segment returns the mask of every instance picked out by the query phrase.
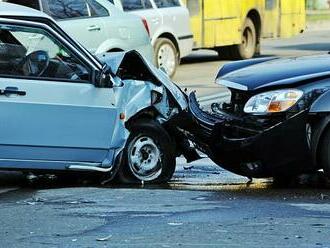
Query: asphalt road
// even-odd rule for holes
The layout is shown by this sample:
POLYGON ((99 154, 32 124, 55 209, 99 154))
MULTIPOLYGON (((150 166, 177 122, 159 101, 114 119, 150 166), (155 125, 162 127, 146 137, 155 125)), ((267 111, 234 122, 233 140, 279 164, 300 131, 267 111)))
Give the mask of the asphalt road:
MULTIPOLYGON (((178 159, 176 173, 169 185, 152 186, 140 185, 133 188, 113 184, 101 188, 92 178, 60 177, 56 181, 42 180, 33 185, 28 185, 21 174, 13 173, 0 173, 0 247, 330 247, 330 196, 329 183, 321 174, 310 176, 303 175, 284 188, 273 183, 271 179, 249 181, 245 178, 230 173, 216 166, 207 158, 189 165, 182 159, 178 159)), ((178 71, 175 80, 180 86, 189 90, 197 90, 199 96, 206 102, 214 99, 208 95, 223 94, 225 90, 213 83, 216 72, 225 61, 218 61, 217 54, 207 51, 199 51, 184 60, 178 71)), ((330 49, 330 31, 308 32, 299 37, 286 40, 269 40, 264 42, 262 48, 262 56, 291 56, 324 53, 330 49)))

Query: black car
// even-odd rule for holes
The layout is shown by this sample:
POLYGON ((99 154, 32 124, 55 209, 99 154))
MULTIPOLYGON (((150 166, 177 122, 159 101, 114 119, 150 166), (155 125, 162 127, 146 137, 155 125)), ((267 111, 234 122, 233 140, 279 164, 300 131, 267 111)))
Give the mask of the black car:
POLYGON ((257 178, 264 177, 281 177, 316 171, 323 168, 326 175, 330 178, 330 55, 278 59, 274 57, 235 62, 230 63, 222 67, 217 76, 217 83, 228 88, 231 93, 231 99, 229 103, 213 104, 211 111, 204 111, 200 107, 193 92, 189 97, 189 111, 185 124, 179 124, 182 131, 195 143, 197 147, 209 156, 212 160, 225 169, 244 176, 257 178))

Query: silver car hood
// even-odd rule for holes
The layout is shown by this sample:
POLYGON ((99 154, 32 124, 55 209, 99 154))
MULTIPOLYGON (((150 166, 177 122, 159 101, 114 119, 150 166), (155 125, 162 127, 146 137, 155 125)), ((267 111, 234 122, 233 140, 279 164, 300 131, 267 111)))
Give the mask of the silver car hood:
POLYGON ((187 109, 188 105, 186 96, 176 84, 172 82, 166 73, 156 67, 148 61, 136 51, 132 50, 133 51, 122 52, 118 52, 106 53, 97 55, 98 59, 103 63, 105 63, 110 67, 113 74, 124 80, 127 79, 132 79, 151 82, 159 86, 163 85, 169 92, 182 110, 187 109))

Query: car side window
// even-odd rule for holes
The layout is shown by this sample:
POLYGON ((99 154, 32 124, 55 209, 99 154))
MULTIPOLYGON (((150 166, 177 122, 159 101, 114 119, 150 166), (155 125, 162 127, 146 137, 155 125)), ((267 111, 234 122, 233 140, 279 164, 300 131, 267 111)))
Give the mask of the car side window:
POLYGON ((180 6, 180 4, 179 0, 155 0, 155 3, 158 8, 162 8, 175 7, 180 6))
POLYGON ((109 14, 107 10, 101 5, 96 1, 94 0, 87 0, 87 2, 89 6, 92 18, 93 17, 100 17, 109 16, 109 14))
POLYGON ((86 1, 84 0, 44 0, 43 3, 44 12, 56 19, 63 19, 87 17, 91 15, 90 14, 89 8, 86 1))
POLYGON ((5 76, 28 78, 37 78, 55 80, 84 81, 90 81, 90 70, 73 54, 52 35, 43 29, 39 28, 14 25, 0 24, 0 75, 5 76))
POLYGON ((124 11, 128 11, 139 10, 148 9, 152 8, 152 4, 151 4, 150 0, 122 0, 122 4, 123 8, 124 11))
POLYGON ((39 10, 40 10, 39 0, 9 0, 5 1, 5 2, 21 5, 32 8, 39 10))

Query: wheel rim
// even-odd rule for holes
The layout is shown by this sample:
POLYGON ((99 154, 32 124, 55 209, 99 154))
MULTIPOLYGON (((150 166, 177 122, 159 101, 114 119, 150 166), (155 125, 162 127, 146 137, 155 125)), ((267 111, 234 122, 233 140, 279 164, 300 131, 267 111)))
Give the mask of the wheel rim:
POLYGON ((134 139, 131 143, 128 148, 128 161, 129 167, 131 171, 135 177, 142 181, 150 181, 156 179, 160 175, 162 171, 161 160, 161 153, 158 147, 155 143, 150 137, 145 136, 141 136, 134 139))
POLYGON ((158 66, 159 68, 163 67, 168 75, 172 75, 174 73, 176 62, 176 54, 173 48, 170 44, 164 44, 160 46, 160 47, 157 54, 157 60, 158 66))
POLYGON ((247 54, 248 53, 249 55, 254 52, 253 51, 255 46, 255 44, 253 32, 250 28, 246 28, 243 33, 243 41, 242 39, 243 48, 247 54))

